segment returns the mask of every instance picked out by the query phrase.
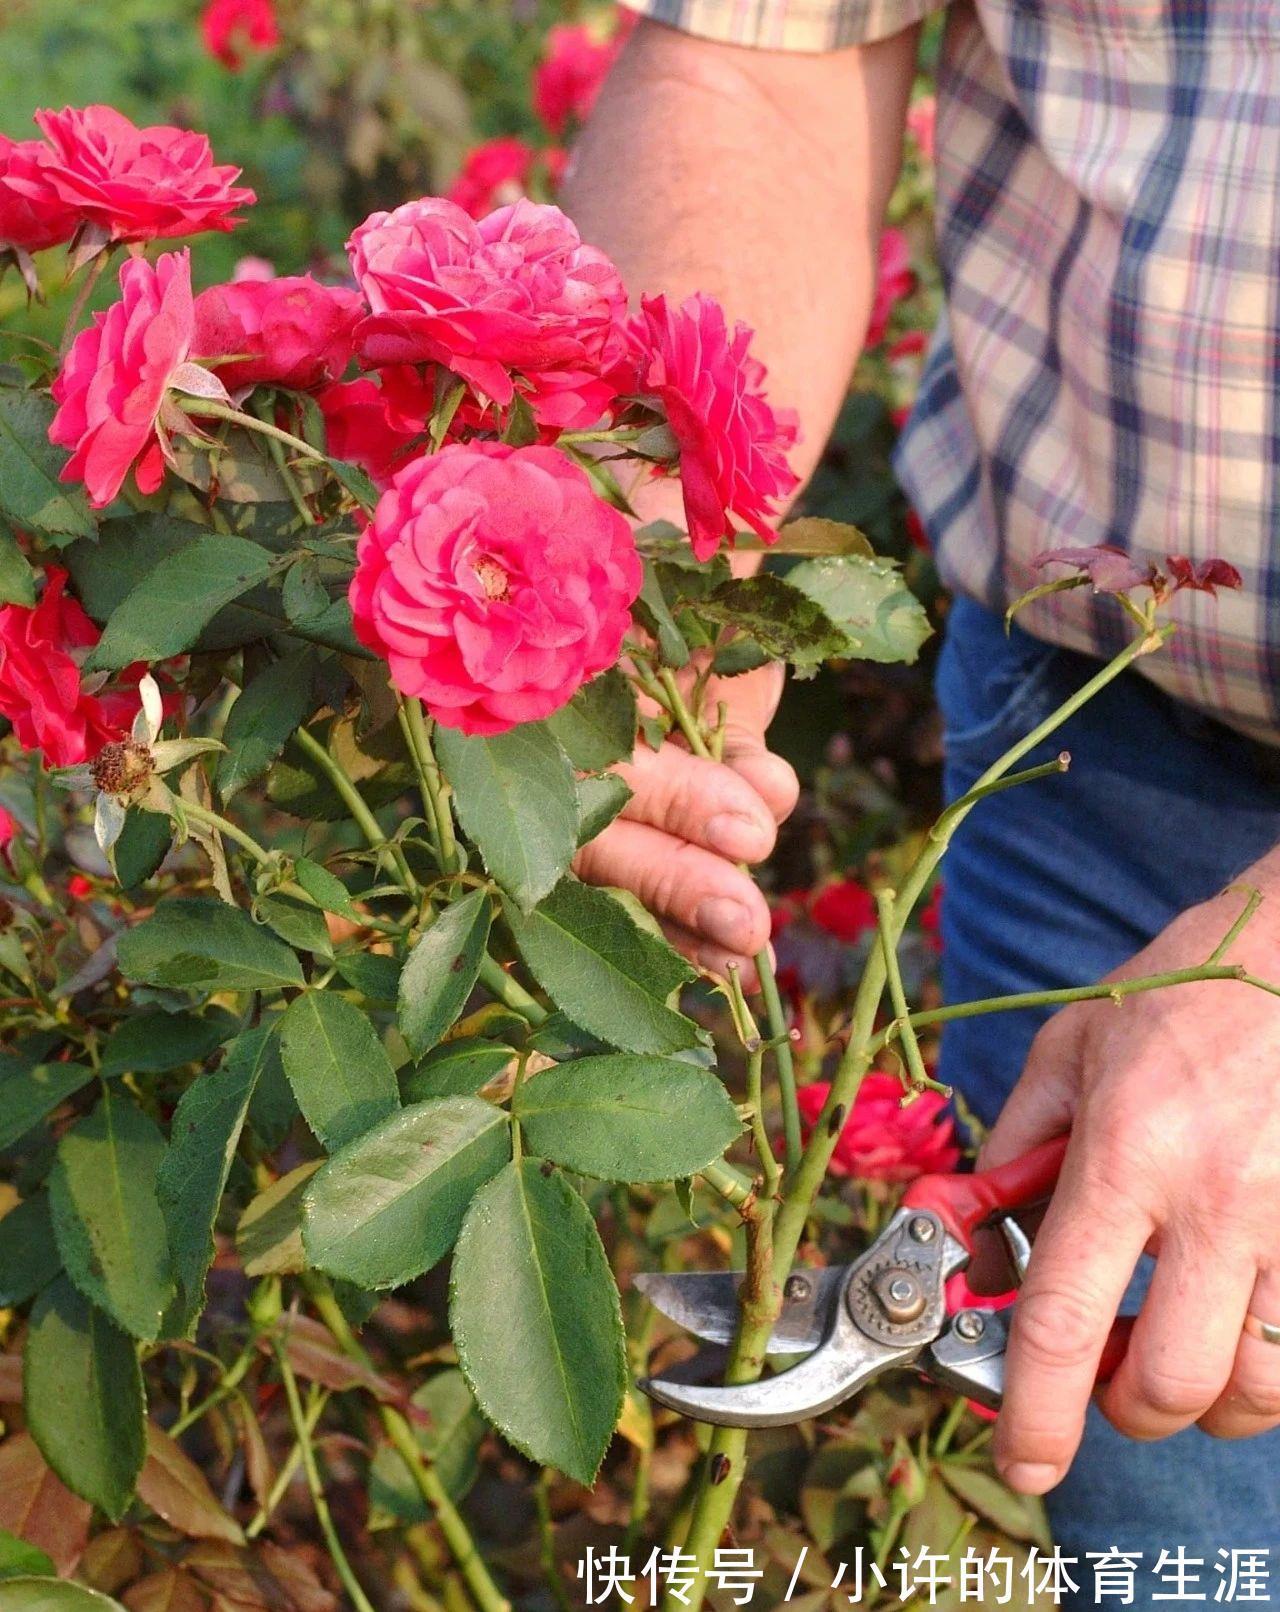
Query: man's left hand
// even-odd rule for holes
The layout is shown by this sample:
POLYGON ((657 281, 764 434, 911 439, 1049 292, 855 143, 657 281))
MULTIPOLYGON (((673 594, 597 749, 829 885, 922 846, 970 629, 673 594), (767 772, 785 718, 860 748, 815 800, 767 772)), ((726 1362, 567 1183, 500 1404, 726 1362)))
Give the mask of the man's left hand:
MULTIPOLYGON (((1078 1447, 1103 1345, 1140 1254, 1155 1254, 1156 1268, 1123 1365, 1098 1397, 1102 1411, 1119 1430, 1138 1439, 1159 1439, 1195 1423, 1218 1437, 1247 1437, 1280 1425, 1280 1347, 1243 1331, 1246 1314, 1280 1325, 1280 997, 1230 979, 1177 985, 1127 997, 1074 1003, 1057 1013, 1036 1037, 1024 1072, 982 1153, 982 1166, 998 1165, 1067 1130, 1071 1138, 1059 1184, 1035 1241, 1033 1258, 1014 1315, 994 1454, 1005 1480, 1024 1493, 1044 1493, 1063 1477, 1078 1447)), ((1238 887, 1185 913, 1113 977, 1133 978, 1204 964, 1238 916, 1246 896, 1238 887)), ((1280 891, 1277 887, 1232 946, 1229 958, 1264 980, 1280 980, 1280 891)))

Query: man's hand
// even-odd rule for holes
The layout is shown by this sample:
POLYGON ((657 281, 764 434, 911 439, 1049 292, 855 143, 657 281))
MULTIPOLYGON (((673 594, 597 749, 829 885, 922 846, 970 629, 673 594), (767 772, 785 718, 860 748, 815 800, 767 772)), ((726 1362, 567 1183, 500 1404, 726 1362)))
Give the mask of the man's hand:
MULTIPOLYGON (((1280 1347, 1242 1332, 1246 1313, 1280 1324, 1280 999, 1243 983, 1216 980, 1069 1006, 1050 1020, 1034 1042, 1027 1066, 983 1152, 983 1166, 999 1164, 1068 1129, 1072 1135, 1061 1179, 1040 1231, 1013 1325, 994 1454, 1006 1481, 1025 1493, 1042 1493, 1061 1480, 1077 1449, 1102 1347, 1137 1259, 1147 1247, 1157 1264, 1126 1359, 1098 1402, 1117 1429, 1140 1440, 1162 1438, 1194 1423, 1222 1437, 1246 1437, 1280 1425, 1280 1347)), ((1115 977, 1135 977, 1203 964, 1228 931, 1245 898, 1237 888, 1181 916, 1115 977)), ((1230 958, 1265 980, 1280 977, 1280 892, 1270 895, 1231 950, 1230 958)), ((1246 878, 1276 888, 1270 858, 1246 878)))
POLYGON ((767 749, 764 736, 782 693, 783 668, 776 664, 731 680, 711 680, 706 697, 711 710, 723 699, 729 710, 723 765, 694 756, 674 740, 656 752, 641 743, 631 763, 617 769, 634 792, 622 816, 579 854, 575 869, 593 883, 626 887, 660 918, 670 940, 698 966, 721 975, 731 961, 740 964, 747 989, 755 983, 750 958, 769 942, 770 912, 757 886, 736 864, 761 862, 772 851, 777 827, 795 807, 799 786, 790 765, 767 749))

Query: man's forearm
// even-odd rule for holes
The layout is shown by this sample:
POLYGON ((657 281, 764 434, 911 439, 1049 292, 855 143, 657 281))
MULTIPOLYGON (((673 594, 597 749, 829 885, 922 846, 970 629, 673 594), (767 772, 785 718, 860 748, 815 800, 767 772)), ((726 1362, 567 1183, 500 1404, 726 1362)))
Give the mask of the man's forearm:
POLYGON ((792 464, 803 479, 812 472, 844 395, 873 303, 880 223, 897 173, 916 50, 914 30, 873 46, 813 56, 750 50, 701 41, 643 21, 628 43, 575 153, 563 199, 586 239, 611 254, 633 292, 710 293, 757 331, 756 351, 769 368, 771 401, 799 412, 803 438, 792 464))

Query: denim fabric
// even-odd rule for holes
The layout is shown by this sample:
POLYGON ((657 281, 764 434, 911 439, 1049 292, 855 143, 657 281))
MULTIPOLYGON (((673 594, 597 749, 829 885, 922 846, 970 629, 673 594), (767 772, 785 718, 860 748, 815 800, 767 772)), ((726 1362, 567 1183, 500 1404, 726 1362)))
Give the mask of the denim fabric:
MULTIPOLYGON (((1215 893, 1280 840, 1280 785, 1249 742, 1175 702, 1139 676, 1127 674, 1072 719, 1022 766, 1070 751, 1068 774, 992 796, 973 812, 957 834, 944 868, 944 984, 948 1001, 1092 982, 1140 948, 1181 910, 1215 893)), ((1154 1445, 1127 1441, 1092 1411, 1082 1454, 1048 1503, 1056 1540, 1064 1552, 1082 1557, 1081 1594, 1062 1603, 1073 1608, 1096 1605, 1086 1552, 1117 1548, 1145 1553, 1133 1607, 1167 1607, 1172 1586, 1149 1573, 1161 1551, 1183 1547, 1206 1562, 1200 1583, 1183 1586, 1231 1605, 1215 1567, 1220 1550, 1267 1548, 1272 1552, 1270 1602, 1280 1606, 1280 1434, 1228 1444, 1192 1430, 1154 1445)), ((1035 639, 1015 627, 1007 638, 997 616, 962 598, 953 607, 937 679, 946 733, 946 791, 951 798, 1097 670, 1100 663, 1035 639)), ((941 1077, 959 1089, 984 1121, 993 1121, 1019 1073, 1031 1040, 1046 1014, 1038 1011, 959 1021, 946 1028, 941 1077)))

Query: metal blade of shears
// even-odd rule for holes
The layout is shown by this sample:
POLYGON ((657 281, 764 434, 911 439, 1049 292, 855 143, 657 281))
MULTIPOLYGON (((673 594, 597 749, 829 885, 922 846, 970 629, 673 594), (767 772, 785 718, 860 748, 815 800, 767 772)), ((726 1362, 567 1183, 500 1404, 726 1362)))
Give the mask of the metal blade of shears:
MULTIPOLYGON (((698 1338, 711 1343, 730 1344, 738 1323, 738 1292, 744 1274, 740 1272, 642 1273, 635 1278, 636 1287, 656 1309, 698 1338)), ((783 1308, 769 1340, 766 1352, 777 1355, 809 1353, 820 1345, 828 1331, 849 1271, 848 1265, 823 1268, 801 1268, 794 1271, 784 1287, 783 1308)))

